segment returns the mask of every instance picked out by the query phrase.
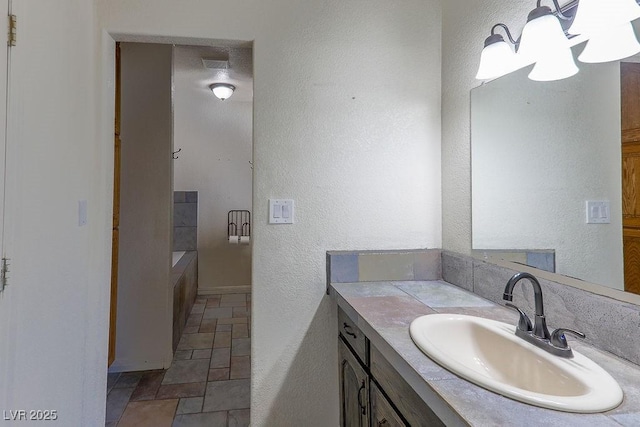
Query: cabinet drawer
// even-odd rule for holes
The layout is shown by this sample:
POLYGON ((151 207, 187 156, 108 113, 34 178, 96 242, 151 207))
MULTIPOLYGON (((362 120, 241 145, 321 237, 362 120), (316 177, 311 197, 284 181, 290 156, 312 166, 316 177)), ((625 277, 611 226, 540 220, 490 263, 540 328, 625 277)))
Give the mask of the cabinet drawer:
POLYGON ((371 415, 371 427, 405 427, 406 425, 396 411, 392 406, 373 381, 371 381, 369 391, 370 395, 371 415))
POLYGON ((363 363, 367 366, 369 365, 369 358, 367 346, 367 340, 365 336, 362 332, 356 325, 354 321, 348 317, 346 313, 338 306, 338 312, 339 332, 354 351, 363 363))

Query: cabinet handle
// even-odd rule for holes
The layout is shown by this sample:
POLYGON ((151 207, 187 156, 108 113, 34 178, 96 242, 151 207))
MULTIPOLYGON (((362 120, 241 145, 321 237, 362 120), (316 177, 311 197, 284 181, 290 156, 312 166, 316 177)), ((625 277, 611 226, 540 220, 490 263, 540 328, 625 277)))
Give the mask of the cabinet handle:
POLYGON ((383 418, 382 420, 378 422, 378 427, 380 427, 384 426, 388 424, 388 420, 387 422, 386 418, 383 418))
POLYGON ((358 405, 360 406, 362 415, 365 415, 366 413, 366 405, 365 407, 362 403, 362 399, 361 394, 362 392, 365 388, 365 381, 363 380, 360 388, 358 391, 358 405))
POLYGON ((343 322, 343 328, 346 334, 353 337, 353 338, 357 338, 357 335, 353 332, 351 332, 347 329, 351 329, 351 326, 349 325, 345 322, 344 324, 343 322))

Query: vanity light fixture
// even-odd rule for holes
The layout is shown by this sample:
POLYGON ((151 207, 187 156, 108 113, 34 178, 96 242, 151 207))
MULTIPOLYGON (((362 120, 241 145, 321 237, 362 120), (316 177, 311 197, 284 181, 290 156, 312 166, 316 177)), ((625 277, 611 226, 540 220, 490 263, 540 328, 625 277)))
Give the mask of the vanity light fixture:
POLYGON ((604 8, 599 0, 580 0, 573 23, 568 30, 569 34, 577 35, 581 34, 589 38, 586 47, 578 59, 583 62, 592 63, 608 62, 622 59, 634 55, 640 51, 640 46, 630 22, 640 17, 640 7, 635 0, 609 0, 604 8))
POLYGON ((640 44, 637 39, 631 23, 628 22, 609 29, 601 30, 592 34, 583 51, 578 58, 581 62, 590 63, 599 63, 619 60, 637 54, 640 50, 640 44))
POLYGON ((505 31, 510 42, 514 45, 516 44, 506 24, 498 23, 491 28, 491 35, 485 40, 483 49, 481 55, 480 64, 476 78, 480 80, 497 78, 511 72, 515 69, 516 55, 509 44, 505 41, 502 35, 494 33, 497 27, 502 27, 505 31))
POLYGON ((554 15, 549 7, 540 5, 542 0, 538 0, 536 8, 529 13, 526 24, 523 30, 518 53, 523 59, 524 63, 536 63, 528 78, 533 80, 546 81, 560 80, 574 75, 579 71, 574 61, 569 42, 562 28, 560 19, 568 20, 561 12, 557 0, 553 1, 559 16, 554 15))
POLYGON ((631 24, 633 20, 640 18, 640 7, 637 0, 584 0, 574 1, 564 7, 565 11, 576 11, 570 26, 571 17, 565 16, 557 0, 552 0, 555 8, 555 12, 549 7, 541 6, 541 0, 537 0, 537 7, 529 13, 527 22, 516 44, 509 33, 509 38, 517 47, 516 60, 507 59, 505 47, 509 47, 500 36, 494 34, 495 25, 492 29, 491 37, 487 39, 481 57, 481 65, 476 79, 493 79, 531 63, 536 64, 528 77, 533 80, 547 81, 563 79, 575 75, 579 70, 574 61, 569 38, 578 35, 588 42, 578 59, 583 62, 590 63, 608 62, 622 59, 640 53, 640 45, 631 24), (484 56, 499 56, 495 53, 484 55, 489 46, 495 51, 502 50, 505 56, 495 60, 503 65, 500 72, 484 72, 484 56), (566 33, 563 27, 568 29, 566 33))
POLYGON ((569 34, 577 35, 580 34, 590 36, 599 31, 610 28, 630 22, 640 17, 640 7, 635 0, 608 0, 604 2, 601 0, 580 0, 579 2, 574 20, 568 31, 569 34))
POLYGON ((209 86, 215 96, 221 100, 225 100, 232 96, 236 88, 232 85, 227 83, 214 83, 209 86))

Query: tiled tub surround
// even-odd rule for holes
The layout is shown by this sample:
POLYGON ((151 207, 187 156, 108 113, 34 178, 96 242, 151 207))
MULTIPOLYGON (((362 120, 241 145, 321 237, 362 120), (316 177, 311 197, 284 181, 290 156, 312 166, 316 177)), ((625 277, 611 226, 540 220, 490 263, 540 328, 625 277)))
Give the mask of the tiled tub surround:
POLYGON ((198 203, 198 191, 174 191, 173 232, 173 251, 193 251, 197 250, 197 225, 198 203))
MULTIPOLYGON (((413 319, 424 314, 453 312, 489 318, 515 325, 518 319, 517 314, 501 306, 504 285, 516 271, 450 252, 435 250, 416 251, 344 252, 330 252, 327 256, 328 291, 387 359, 447 425, 542 425, 633 426, 640 425, 640 368, 635 364, 611 355, 609 351, 634 362, 638 359, 640 309, 636 306, 547 280, 541 280, 545 299, 545 309, 550 327, 571 327, 585 332, 588 338, 586 343, 569 338, 570 345, 605 368, 620 384, 626 397, 619 407, 603 414, 572 414, 535 407, 508 399, 465 381, 433 362, 416 347, 409 336, 409 325, 413 319), (375 255, 386 273, 386 278, 378 282, 368 274, 369 263, 360 264, 360 257, 375 255), (430 269, 434 277, 427 281, 415 279, 416 259, 420 265, 417 270, 430 269), (366 280, 362 281, 361 270, 363 266, 366 280), (414 263, 407 262, 412 255, 414 263)), ((517 286, 513 303, 532 313, 533 291, 524 286, 517 286)))
POLYGON ((174 291, 173 302, 173 350, 175 352, 182 334, 186 327, 188 316, 194 304, 196 298, 198 285, 198 280, 197 251, 189 251, 184 254, 172 268, 171 282, 174 291))

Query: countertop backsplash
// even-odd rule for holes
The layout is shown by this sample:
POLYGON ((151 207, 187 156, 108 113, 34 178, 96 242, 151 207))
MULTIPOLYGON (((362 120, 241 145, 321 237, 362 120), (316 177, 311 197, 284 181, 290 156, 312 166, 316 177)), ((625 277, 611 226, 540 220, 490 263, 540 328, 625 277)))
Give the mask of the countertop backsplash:
MULTIPOLYGON (((366 282, 443 280, 501 305, 504 287, 510 277, 519 271, 463 255, 438 249, 422 249, 416 250, 368 251, 327 251, 327 286, 331 283, 349 283, 366 282)), ((578 330, 586 334, 586 342, 598 348, 640 365, 640 306, 593 293, 588 291, 538 277, 543 290, 545 314, 550 328, 566 327, 578 330)), ((519 284, 514 291, 513 303, 533 317, 533 289, 527 284, 519 284)))

